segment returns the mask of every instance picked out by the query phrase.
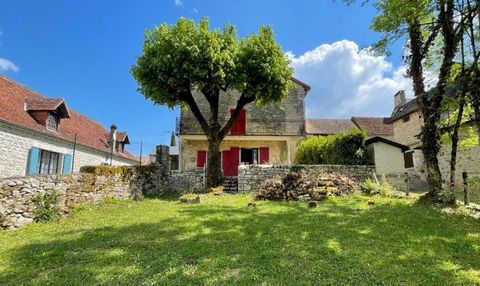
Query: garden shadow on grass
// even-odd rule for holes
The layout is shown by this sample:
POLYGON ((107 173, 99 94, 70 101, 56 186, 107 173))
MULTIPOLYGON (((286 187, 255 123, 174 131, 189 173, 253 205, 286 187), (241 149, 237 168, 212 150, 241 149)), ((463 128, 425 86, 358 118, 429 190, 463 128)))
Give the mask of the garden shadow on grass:
POLYGON ((282 203, 258 202, 256 210, 219 205, 183 205, 179 210, 179 214, 153 223, 142 223, 121 227, 110 227, 73 231, 58 239, 43 243, 34 243, 22 246, 9 253, 12 263, 6 272, 0 274, 0 285, 66 285, 196 285, 230 284, 256 285, 264 283, 268 285, 353 284, 377 285, 382 284, 473 284, 469 270, 478 272, 480 268, 478 228, 474 228, 475 221, 461 216, 441 214, 430 208, 397 204, 380 205, 367 209, 359 209, 353 205, 344 205, 333 202, 323 203, 313 211, 298 203, 282 203))

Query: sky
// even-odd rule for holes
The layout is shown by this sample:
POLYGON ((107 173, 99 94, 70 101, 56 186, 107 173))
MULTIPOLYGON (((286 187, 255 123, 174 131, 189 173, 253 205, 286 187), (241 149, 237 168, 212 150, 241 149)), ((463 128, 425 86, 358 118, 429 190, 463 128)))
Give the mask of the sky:
POLYGON ((393 94, 404 88, 411 97, 411 84, 404 76, 405 68, 401 60, 403 52, 403 42, 396 42, 391 49, 392 53, 390 57, 374 56, 367 48, 382 36, 370 30, 370 23, 376 12, 371 5, 344 5, 341 0, 161 0, 143 0, 129 1, 107 0, 50 0, 41 1, 14 0, 1 3, 0 32, 0 73, 25 85, 49 97, 65 98, 68 106, 103 124, 107 128, 114 122, 120 131, 127 130, 131 142, 130 151, 139 155, 141 141, 144 155, 158 144, 168 144, 180 111, 157 106, 137 92, 138 85, 129 72, 141 52, 144 38, 144 31, 165 22, 173 25, 180 16, 197 20, 205 16, 209 17, 212 28, 220 28, 227 23, 236 25, 240 38, 256 32, 261 24, 272 25, 278 41, 290 59, 296 77, 312 87, 306 99, 306 112, 308 118, 348 118, 352 116, 389 116, 393 106, 393 94))

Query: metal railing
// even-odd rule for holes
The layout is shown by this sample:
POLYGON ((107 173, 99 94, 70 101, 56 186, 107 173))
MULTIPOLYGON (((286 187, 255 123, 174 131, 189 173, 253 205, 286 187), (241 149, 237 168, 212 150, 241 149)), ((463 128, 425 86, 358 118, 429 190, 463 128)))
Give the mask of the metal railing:
MULTIPOLYGON (((246 129, 244 134, 231 134, 234 135, 303 135, 305 131, 304 121, 299 120, 277 119, 265 119, 246 119, 246 129)), ((184 135, 191 134, 193 135, 204 134, 196 118, 192 117, 180 117, 176 119, 176 134, 184 135)), ((228 118, 223 118, 219 120, 222 127, 228 122, 228 118)))

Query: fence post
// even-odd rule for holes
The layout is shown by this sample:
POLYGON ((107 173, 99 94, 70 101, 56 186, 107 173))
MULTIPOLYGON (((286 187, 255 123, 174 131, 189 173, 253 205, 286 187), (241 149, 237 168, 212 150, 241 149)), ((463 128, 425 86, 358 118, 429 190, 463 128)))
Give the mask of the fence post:
POLYGON ((468 184, 467 180, 468 178, 468 174, 467 172, 463 172, 462 175, 463 179, 464 195, 464 205, 469 205, 469 199, 468 184))
POLYGON ((408 172, 406 171, 404 172, 405 176, 406 192, 406 196, 409 196, 409 181, 408 172))

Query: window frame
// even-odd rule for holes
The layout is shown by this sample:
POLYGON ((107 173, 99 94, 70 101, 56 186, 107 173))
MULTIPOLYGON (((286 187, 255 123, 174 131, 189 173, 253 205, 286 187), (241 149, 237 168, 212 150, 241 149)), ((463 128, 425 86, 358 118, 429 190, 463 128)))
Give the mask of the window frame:
POLYGON ((40 149, 38 163, 38 174, 49 175, 58 174, 61 169, 61 155, 60 153, 42 149, 40 149))
POLYGON ((47 116, 46 123, 46 128, 51 131, 58 131, 58 115, 54 113, 50 112, 49 112, 47 116), (54 122, 55 123, 54 127, 51 126, 52 122, 54 122))

